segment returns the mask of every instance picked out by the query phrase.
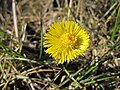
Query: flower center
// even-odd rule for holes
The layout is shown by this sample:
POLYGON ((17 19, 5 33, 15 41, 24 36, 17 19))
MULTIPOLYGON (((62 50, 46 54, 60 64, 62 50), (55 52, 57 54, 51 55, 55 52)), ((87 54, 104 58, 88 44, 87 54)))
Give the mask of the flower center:
POLYGON ((77 40, 77 37, 74 35, 70 33, 66 33, 62 35, 60 39, 61 39, 63 44, 67 47, 74 47, 77 40))

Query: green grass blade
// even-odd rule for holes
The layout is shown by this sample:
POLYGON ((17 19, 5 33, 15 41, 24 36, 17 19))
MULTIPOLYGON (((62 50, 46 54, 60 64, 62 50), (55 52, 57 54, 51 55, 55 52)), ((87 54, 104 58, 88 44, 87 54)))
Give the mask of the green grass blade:
POLYGON ((87 70, 78 80, 80 81, 81 80, 93 70, 101 63, 103 63, 105 60, 102 59, 111 51, 115 48, 120 45, 120 41, 119 41, 115 44, 114 45, 114 46, 107 51, 100 59, 87 70))
POLYGON ((116 37, 118 37, 117 31, 118 33, 120 29, 120 4, 119 2, 117 15, 116 17, 115 24, 111 31, 112 31, 111 40, 114 41, 116 37))

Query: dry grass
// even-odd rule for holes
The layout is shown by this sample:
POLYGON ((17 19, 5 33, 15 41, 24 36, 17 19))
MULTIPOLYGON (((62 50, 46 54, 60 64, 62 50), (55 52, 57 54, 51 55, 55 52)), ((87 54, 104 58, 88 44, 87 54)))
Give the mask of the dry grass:
POLYGON ((96 90, 105 90, 109 89, 114 90, 119 90, 120 88, 120 29, 120 2, 117 0, 21 0, 23 1, 17 0, 19 1, 14 3, 16 8, 9 7, 0 7, 0 39, 0 89, 3 90, 55 90, 70 90, 68 89, 78 90, 82 89, 87 90, 95 89, 96 90), (48 26, 52 24, 53 22, 57 21, 61 21, 64 20, 73 20, 79 23, 89 30, 91 37, 91 45, 85 55, 85 56, 75 60, 69 64, 63 65, 57 65, 55 61, 44 53, 45 48, 42 48, 42 35, 48 30, 48 26))

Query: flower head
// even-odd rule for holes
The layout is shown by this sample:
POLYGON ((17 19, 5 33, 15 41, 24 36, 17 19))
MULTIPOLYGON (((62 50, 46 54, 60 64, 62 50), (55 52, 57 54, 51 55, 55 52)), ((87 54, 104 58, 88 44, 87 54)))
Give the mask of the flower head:
POLYGON ((67 61, 68 63, 73 60, 79 56, 83 56, 84 54, 84 53, 89 46, 90 44, 90 38, 89 38, 90 36, 86 30, 81 26, 77 23, 73 21, 64 21, 60 22, 56 22, 49 27, 50 28, 48 32, 44 35, 45 45, 43 46, 48 48, 47 49, 45 52, 51 55, 54 59, 58 61, 58 64, 62 64, 67 61))

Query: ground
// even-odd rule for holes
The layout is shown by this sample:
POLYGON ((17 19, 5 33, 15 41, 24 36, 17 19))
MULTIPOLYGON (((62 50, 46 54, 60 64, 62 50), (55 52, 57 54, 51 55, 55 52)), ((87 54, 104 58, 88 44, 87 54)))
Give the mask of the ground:
MULTIPOLYGON (((119 90, 120 88, 120 29, 120 4, 119 0, 21 0, 16 0, 15 3, 11 2, 8 4, 3 3, 0 7, 0 13, 1 11, 0 18, 0 89, 3 90, 62 90, 110 90, 119 90), (55 22, 63 21, 68 20, 74 21, 78 23, 85 28, 90 34, 90 38, 91 42, 90 46, 86 52, 84 56, 76 58, 76 59, 68 64, 66 63, 58 65, 56 61, 49 55, 45 53, 46 48, 43 47, 44 43, 43 37, 45 33, 49 30, 49 26, 55 22), (16 6, 14 8, 12 4, 16 6)), ((9 0, 3 0, 6 1, 11 1, 9 0)))

